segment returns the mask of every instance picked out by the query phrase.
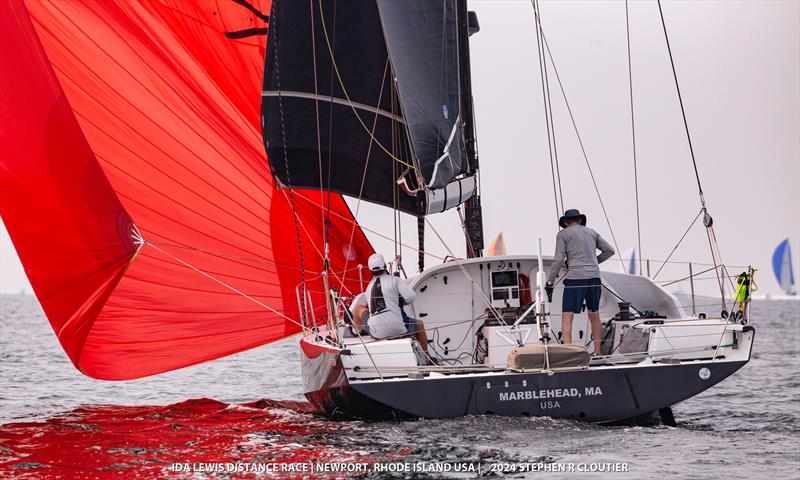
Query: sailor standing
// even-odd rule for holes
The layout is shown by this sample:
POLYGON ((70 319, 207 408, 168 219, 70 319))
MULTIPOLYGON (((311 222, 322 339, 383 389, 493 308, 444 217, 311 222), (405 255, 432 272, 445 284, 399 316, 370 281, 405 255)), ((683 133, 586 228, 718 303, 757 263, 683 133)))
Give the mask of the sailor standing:
POLYGON ((572 321, 575 313, 581 313, 585 302, 591 326, 595 354, 600 354, 600 347, 602 332, 601 320, 598 311, 601 294, 601 282, 599 264, 614 255, 615 251, 612 246, 591 228, 586 227, 586 217, 576 209, 568 209, 559 220, 559 224, 562 229, 557 235, 555 255, 548 274, 546 287, 548 301, 552 301, 553 284, 563 266, 567 266, 562 303, 562 342, 569 345, 572 341, 572 321), (601 251, 600 255, 596 254, 597 249, 601 251))

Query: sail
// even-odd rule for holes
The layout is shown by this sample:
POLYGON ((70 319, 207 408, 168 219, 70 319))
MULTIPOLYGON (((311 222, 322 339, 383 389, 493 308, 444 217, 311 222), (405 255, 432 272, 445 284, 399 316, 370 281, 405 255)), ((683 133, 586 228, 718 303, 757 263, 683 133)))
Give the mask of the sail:
POLYGON ((264 75, 262 110, 264 117, 263 137, 273 174, 285 185, 338 192, 411 213, 417 213, 417 195, 401 192, 396 181, 411 164, 406 142, 405 121, 396 99, 390 67, 375 2, 312 2, 275 1, 273 6, 264 75))
POLYGON ((789 294, 793 291, 794 284, 795 284, 789 239, 786 239, 779 244, 773 254, 772 259, 773 270, 776 278, 782 290, 789 294))
POLYGON ((332 277, 346 292, 358 289, 357 277, 342 272, 364 262, 372 249, 340 196, 335 194, 321 200, 316 192, 296 191, 292 203, 284 191, 276 188, 261 141, 259 107, 269 1, 195 3, 187 2, 24 2, 18 0, 0 2, 0 89, 3 124, 0 129, 0 213, 42 307, 68 357, 80 371, 95 378, 117 380, 137 378, 200 363, 278 340, 300 331, 295 288, 301 281, 299 264, 311 272, 324 270, 318 247, 324 239, 320 208, 329 210, 328 234, 332 277))
POLYGON ((462 129, 465 120, 462 115, 459 58, 459 25, 456 0, 435 1, 419 0, 396 1, 388 0, 378 0, 378 6, 391 62, 397 77, 398 90, 411 140, 412 152, 427 186, 431 188, 445 187, 454 177, 468 172, 470 166, 467 158, 462 129))
POLYGON ((286 186, 319 189, 341 193, 419 216, 454 208, 474 194, 477 186, 465 149, 458 51, 459 35, 467 29, 466 19, 459 25, 455 1, 437 2, 334 2, 314 0, 310 2, 275 1, 273 7, 265 67, 262 108, 264 119, 263 138, 273 174, 286 186))

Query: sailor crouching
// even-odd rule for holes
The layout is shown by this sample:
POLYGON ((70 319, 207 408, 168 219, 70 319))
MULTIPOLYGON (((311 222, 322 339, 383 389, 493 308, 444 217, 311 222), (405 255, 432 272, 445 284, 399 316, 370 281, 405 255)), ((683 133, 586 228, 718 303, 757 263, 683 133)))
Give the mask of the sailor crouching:
POLYGON ((413 335, 425 353, 428 354, 428 341, 423 322, 407 316, 405 321, 400 300, 402 296, 404 304, 412 304, 417 294, 400 277, 390 275, 386 269, 386 264, 382 255, 376 253, 369 258, 368 265, 373 277, 367 288, 367 299, 369 314, 368 324, 370 335, 377 339, 381 339, 393 337, 403 337, 413 335))
POLYGON ((599 355, 601 351, 602 326, 598 310, 601 294, 601 282, 599 264, 614 255, 615 251, 612 246, 591 228, 586 227, 586 217, 576 209, 568 209, 559 220, 559 224, 562 229, 557 235, 555 252, 553 262, 548 273, 546 288, 548 301, 552 301, 553 284, 561 268, 566 265, 568 270, 565 276, 562 303, 562 342, 569 345, 572 341, 572 321, 575 313, 581 313, 585 302, 591 326, 595 354, 599 355), (601 251, 600 255, 596 255, 597 250, 601 251))

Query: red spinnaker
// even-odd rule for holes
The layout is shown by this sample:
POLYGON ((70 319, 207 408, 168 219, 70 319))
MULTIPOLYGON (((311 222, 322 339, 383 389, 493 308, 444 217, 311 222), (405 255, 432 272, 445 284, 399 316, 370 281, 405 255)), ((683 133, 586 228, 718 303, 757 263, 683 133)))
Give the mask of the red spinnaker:
MULTIPOLYGON (((284 318, 299 319, 295 289, 300 282, 300 258, 294 218, 287 191, 276 189, 261 142, 259 111, 269 0, 222 0, 203 2, 160 0, 141 2, 55 2, 15 0, 0 2, 0 86, 2 117, 0 132, 0 212, 38 298, 65 351, 78 369, 94 378, 114 380, 133 379, 195 364, 275 341, 299 331, 298 325, 284 318), (137 229, 148 243, 140 247, 133 239, 137 229)), ((364 262, 372 249, 350 213, 341 196, 299 191, 295 203, 306 274, 322 271, 323 208, 330 209, 328 231, 332 269, 340 278, 343 270, 364 262)), ((344 281, 345 290, 356 291, 359 278, 350 271, 344 281)))

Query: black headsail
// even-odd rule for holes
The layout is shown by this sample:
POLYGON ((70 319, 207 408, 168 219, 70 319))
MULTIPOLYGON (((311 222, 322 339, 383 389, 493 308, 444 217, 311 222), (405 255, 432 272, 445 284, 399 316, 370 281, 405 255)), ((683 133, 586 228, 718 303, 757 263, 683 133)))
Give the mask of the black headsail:
POLYGON ((477 161, 472 147, 471 104, 463 84, 470 79, 464 75, 463 35, 466 11, 465 0, 286 1, 274 0, 266 56, 262 106, 263 134, 272 172, 280 182, 289 187, 324 189, 382 204, 418 216, 444 211, 459 205, 475 194, 477 161))

